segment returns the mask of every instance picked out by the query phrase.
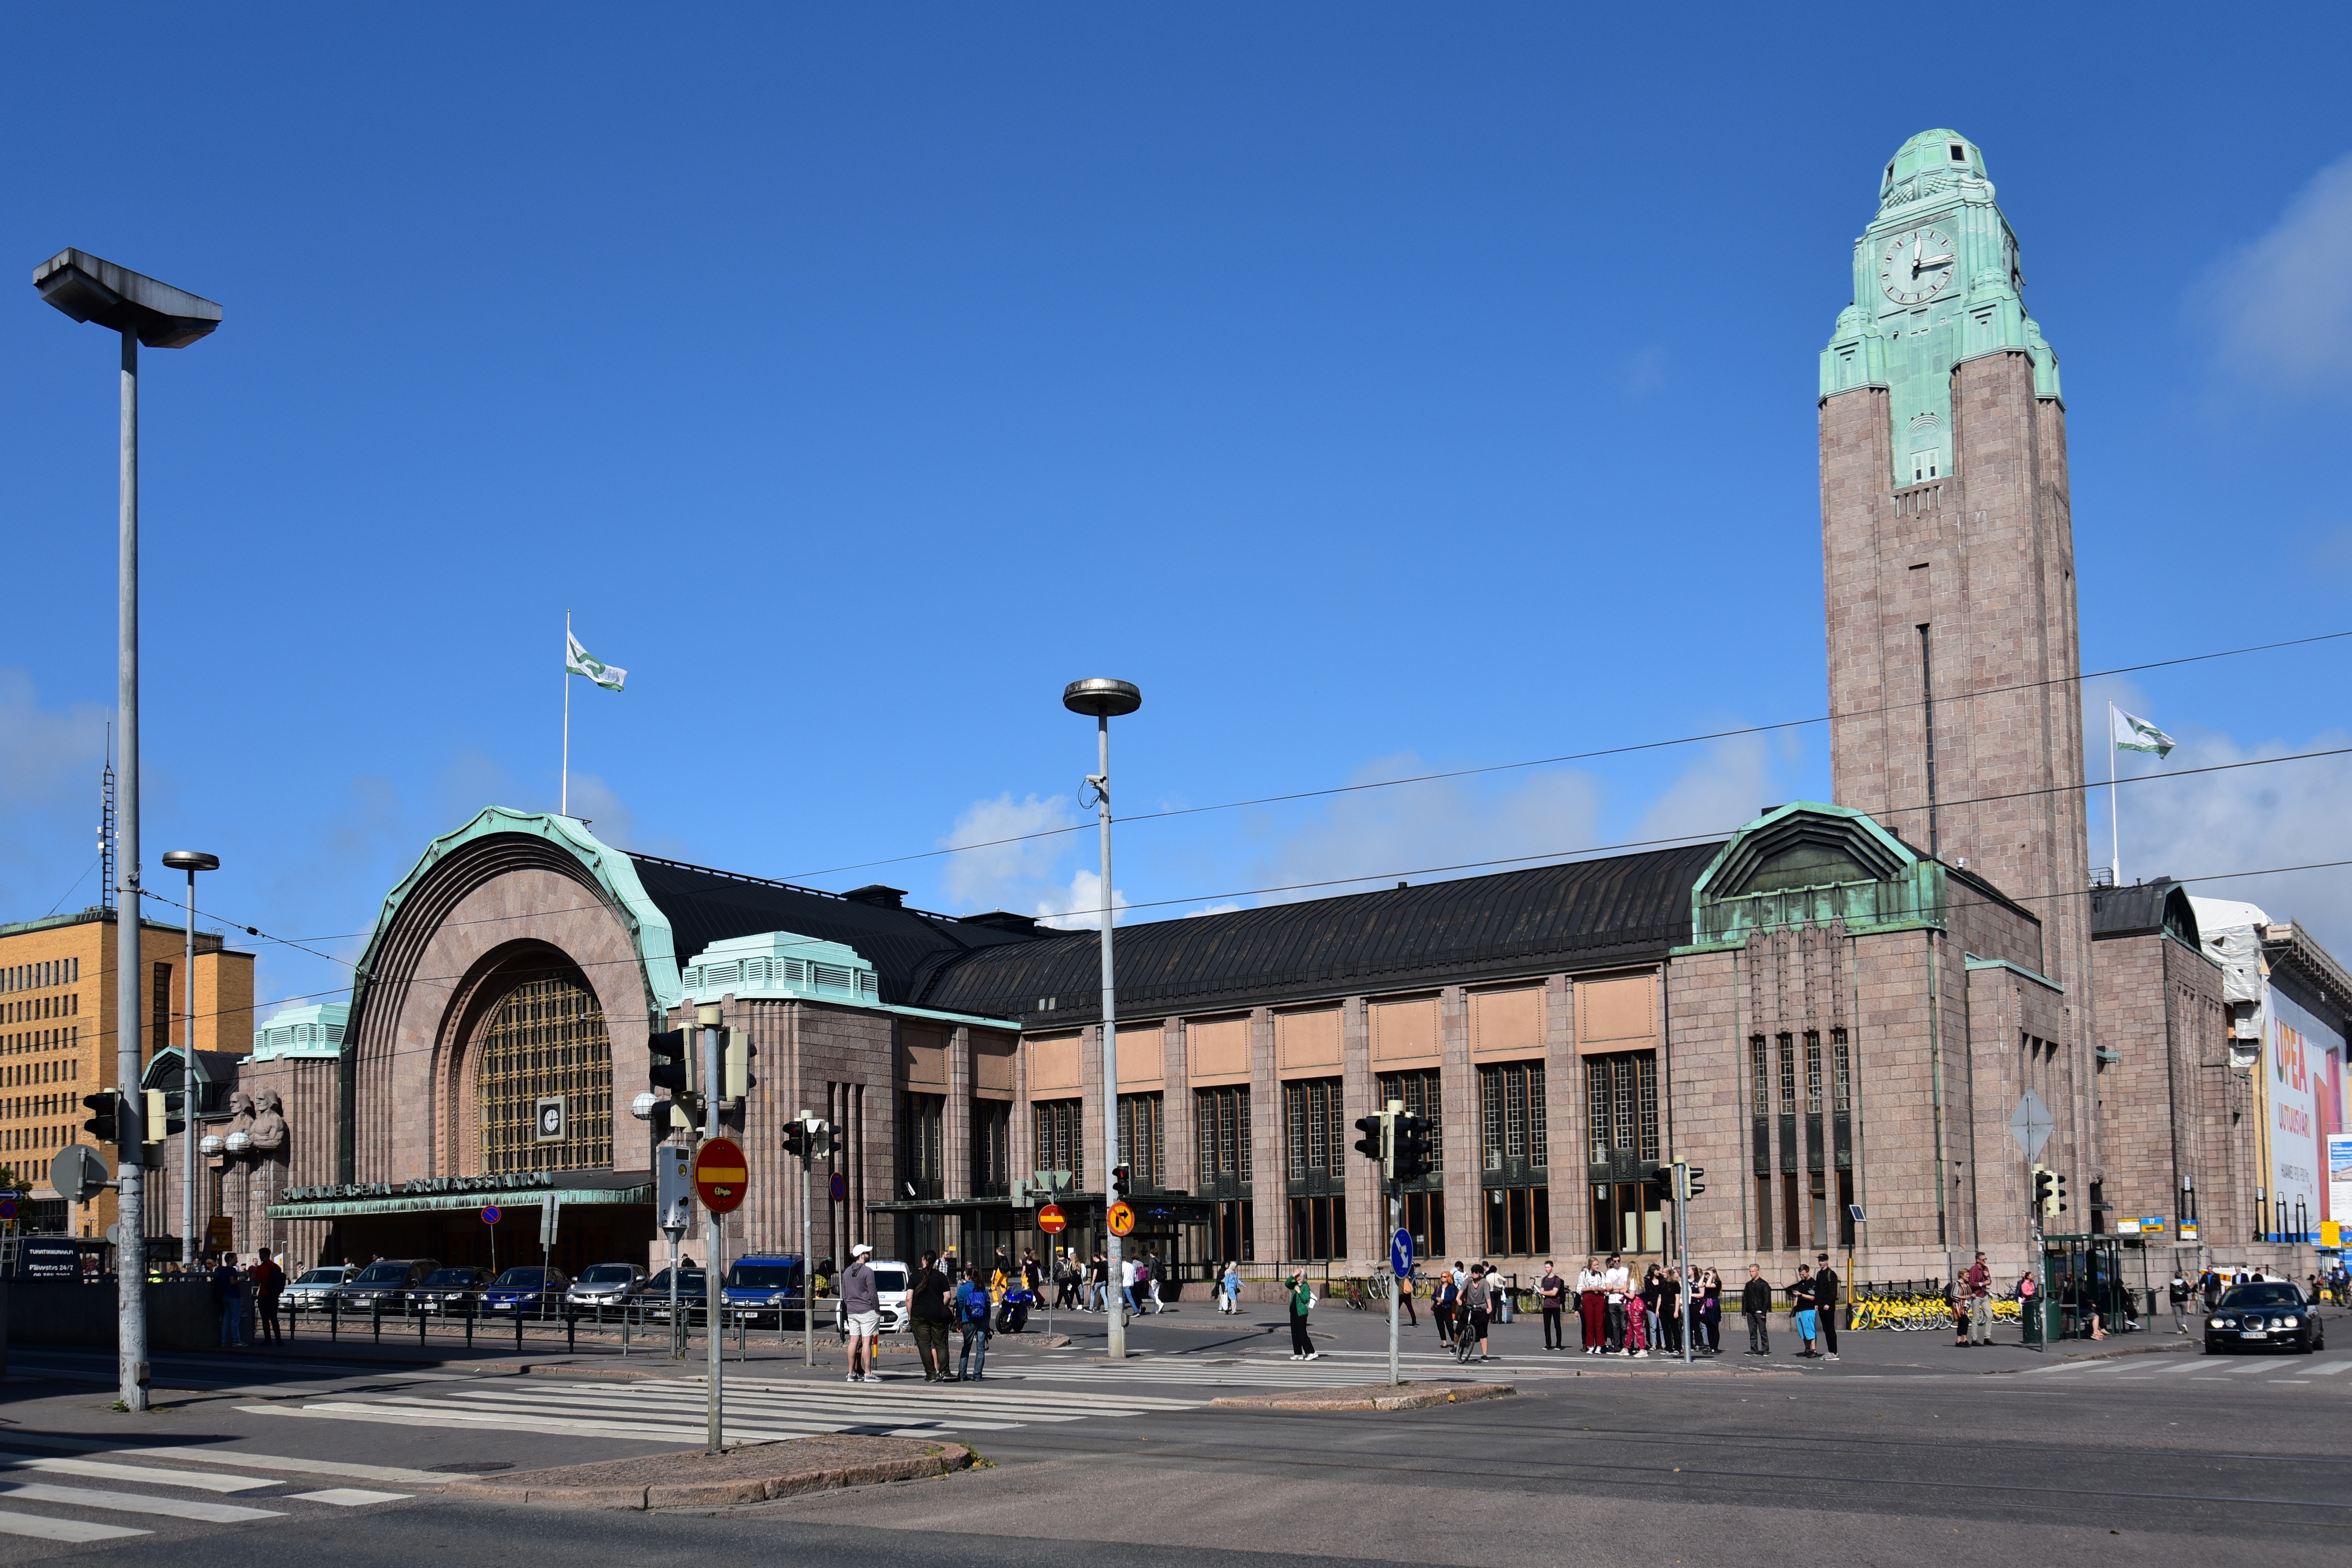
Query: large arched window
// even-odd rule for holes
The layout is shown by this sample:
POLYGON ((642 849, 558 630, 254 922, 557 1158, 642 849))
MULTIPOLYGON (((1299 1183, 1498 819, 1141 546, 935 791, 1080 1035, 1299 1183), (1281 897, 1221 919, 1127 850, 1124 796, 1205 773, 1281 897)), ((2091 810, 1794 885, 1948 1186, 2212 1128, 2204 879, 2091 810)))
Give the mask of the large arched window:
POLYGON ((596 996, 577 975, 542 972, 522 975, 493 1007, 480 1040, 474 1078, 480 1137, 480 1170, 488 1173, 611 1166, 613 1153, 611 1050, 605 1020, 596 996))

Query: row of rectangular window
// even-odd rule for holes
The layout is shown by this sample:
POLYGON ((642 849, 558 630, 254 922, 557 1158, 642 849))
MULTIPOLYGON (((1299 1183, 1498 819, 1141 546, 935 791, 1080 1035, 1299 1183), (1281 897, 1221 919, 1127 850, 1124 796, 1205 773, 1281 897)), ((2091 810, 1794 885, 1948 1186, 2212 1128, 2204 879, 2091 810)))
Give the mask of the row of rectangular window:
POLYGON ((28 998, 22 1001, 0 1005, 0 1023, 20 1023, 56 1017, 79 1016, 79 993, 76 992, 51 996, 28 998))
POLYGON ((79 961, 78 956, 61 960, 45 961, 0 968, 0 993, 73 984, 79 979, 79 961))

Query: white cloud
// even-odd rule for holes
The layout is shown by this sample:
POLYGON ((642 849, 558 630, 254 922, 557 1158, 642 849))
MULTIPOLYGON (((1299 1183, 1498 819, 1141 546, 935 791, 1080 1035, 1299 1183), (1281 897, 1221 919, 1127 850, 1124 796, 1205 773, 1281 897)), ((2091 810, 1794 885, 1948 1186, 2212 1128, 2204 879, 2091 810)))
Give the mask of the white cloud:
POLYGON ((2352 376, 2352 294, 2342 283, 2352 268, 2352 154, 2323 170, 2299 193, 2274 227, 2217 268, 2209 284, 2209 306, 2220 329, 2223 358, 2236 370, 2307 386, 2352 376))
MULTIPOLYGON (((1076 871, 1067 886, 1051 890, 1038 900, 1034 911, 1043 925, 1066 930, 1100 930, 1103 881, 1097 870, 1081 868, 1076 871)), ((1128 897, 1115 887, 1111 897, 1113 925, 1128 923, 1124 912, 1131 904, 1128 897)))
POLYGON ((1768 737, 1759 734, 1728 737, 1709 743, 1706 752, 1644 814, 1632 837, 1643 841, 1678 837, 1701 837, 1727 832, 1754 818, 1765 805, 1780 804, 1772 775, 1768 737))
POLYGON ((634 816, 614 789, 599 775, 574 772, 569 780, 569 805, 572 815, 588 821, 591 830, 602 842, 621 849, 642 849, 634 816))
POLYGON ((60 710, 43 706, 34 682, 20 670, 0 668, 0 905, 14 919, 37 917, 70 900, 76 908, 97 900, 97 883, 90 868, 97 857, 100 784, 109 710, 89 703, 60 710))
MULTIPOLYGON (((1268 885, 1314 884, 1342 878, 1368 880, 1412 873, 1444 875, 1429 868, 1522 855, 1541 855, 1593 845, 1599 837, 1600 790, 1592 777, 1579 771, 1545 772, 1499 787, 1482 787, 1467 780, 1442 780, 1351 794, 1332 799, 1311 826, 1286 836, 1262 868, 1257 880, 1268 885)), ((1402 753, 1360 768, 1349 782, 1360 784, 1426 772, 1418 758, 1402 753)), ((1272 901, 1320 898, 1360 889, 1307 886, 1265 895, 1272 901)))
MULTIPOLYGON (((2134 882, 2168 875, 2186 879, 2352 858, 2352 819, 2342 804, 2352 797, 2352 756, 2335 756, 2122 785, 2117 791, 2124 877, 2134 882)), ((2117 770, 2126 779, 2352 746, 2352 736, 2337 729, 2298 739, 2244 743, 2226 734, 2152 713, 2145 698, 2121 682, 2086 702, 2085 729, 2092 778, 2106 776, 2106 700, 2158 721, 2179 741, 2168 758, 2122 752, 2117 770)), ((2263 906, 2275 921, 2297 920, 2340 957, 2352 953, 2352 877, 2338 869, 2197 881, 2191 889, 2200 896, 2246 900, 2263 906)), ((2103 864, 2109 857, 2108 790, 2101 784, 2092 789, 2092 860, 2103 864)))
MULTIPOLYGON (((1082 823, 1068 798, 1058 795, 1042 799, 1032 794, 1017 803, 1009 794, 974 803, 960 815, 951 829, 939 840, 940 846, 978 845, 948 857, 940 886, 955 908, 970 910, 1019 909, 1045 896, 1058 879, 1056 868, 1076 835, 1066 831, 1082 823)), ((1056 910, 1073 907, 1066 900, 1051 905, 1056 910)))

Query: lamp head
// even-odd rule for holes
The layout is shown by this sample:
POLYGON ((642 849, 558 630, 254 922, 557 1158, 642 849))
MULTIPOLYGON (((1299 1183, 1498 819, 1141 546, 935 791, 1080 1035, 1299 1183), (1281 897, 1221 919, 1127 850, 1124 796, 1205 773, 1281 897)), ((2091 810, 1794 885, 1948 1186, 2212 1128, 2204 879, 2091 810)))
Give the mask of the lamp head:
POLYGON ((1141 702, 1139 689, 1132 683, 1106 678, 1096 678, 1072 682, 1066 687, 1062 700, 1066 709, 1076 713, 1097 718, 1125 716, 1139 710, 1141 702))
POLYGON ((222 321, 222 308, 214 302, 75 249, 66 249, 36 268, 32 280, 45 300, 73 319, 133 333, 146 347, 182 348, 215 330, 222 321))
POLYGON ((193 872, 217 869, 221 863, 217 856, 205 852, 182 849, 164 852, 162 858, 163 864, 173 869, 193 872))

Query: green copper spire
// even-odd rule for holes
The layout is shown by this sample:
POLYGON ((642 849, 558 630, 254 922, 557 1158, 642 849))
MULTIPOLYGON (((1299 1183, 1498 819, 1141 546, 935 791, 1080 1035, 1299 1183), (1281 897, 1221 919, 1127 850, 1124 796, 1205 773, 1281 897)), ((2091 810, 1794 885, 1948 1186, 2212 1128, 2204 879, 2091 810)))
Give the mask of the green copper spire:
POLYGON ((2061 401, 2057 359, 2022 304, 2023 279, 2016 237, 1998 205, 1980 149, 1955 131, 1926 131, 1907 140, 1880 172, 1878 211, 1853 247, 1853 300, 1842 312, 1821 362, 1821 397, 1864 386, 1888 388, 1896 488, 1943 477, 1951 471, 1950 374, 1965 360, 2004 352, 2025 352, 2032 358, 2037 395, 2061 401))

